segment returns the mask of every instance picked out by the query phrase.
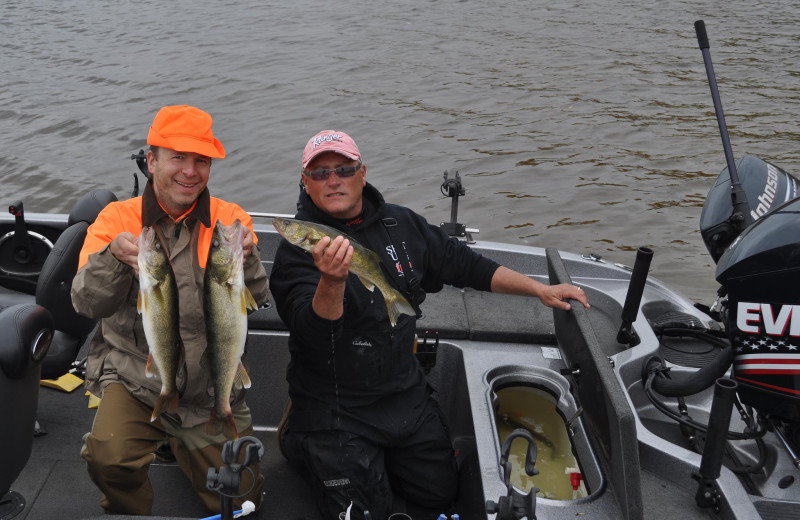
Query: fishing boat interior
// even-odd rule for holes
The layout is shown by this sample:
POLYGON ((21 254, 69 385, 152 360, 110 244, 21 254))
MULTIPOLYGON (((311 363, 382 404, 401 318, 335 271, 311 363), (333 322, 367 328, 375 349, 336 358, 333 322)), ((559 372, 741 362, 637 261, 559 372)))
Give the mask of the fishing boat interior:
MULTIPOLYGON (((448 287, 424 300, 418 326, 417 357, 447 419, 460 466, 460 491, 453 512, 463 520, 557 519, 797 519, 800 503, 800 304, 798 300, 800 235, 797 179, 777 166, 751 155, 728 163, 709 192, 700 221, 700 232, 715 263, 720 298, 711 306, 696 304, 647 273, 654 250, 642 246, 631 259, 632 268, 592 255, 473 239, 477 231, 457 222, 458 199, 466 192, 457 173, 446 172, 440 190, 451 199, 451 221, 441 224, 449 233, 497 262, 546 283, 571 283, 585 289, 590 309, 573 302, 571 311, 549 309, 534 299, 448 287)), ((91 429, 96 401, 81 385, 87 347, 97 323, 75 314, 68 295, 85 231, 100 210, 117 196, 107 190, 95 190, 80 196, 69 215, 26 211, 22 201, 7 200, 9 211, 0 216, 0 412, 5 418, 0 426, 0 519, 101 518, 104 514, 80 453, 83 435, 91 429)), ((250 464, 258 464, 266 479, 264 505, 252 518, 321 519, 304 479, 279 453, 276 433, 287 399, 288 332, 273 306, 266 306, 249 315, 247 355, 252 383, 248 396, 256 435, 230 444, 232 453, 247 449, 250 464)), ((152 518, 206 518, 208 514, 169 454, 159 454, 149 473, 155 492, 152 518)), ((209 471, 209 485, 219 490, 224 518, 232 512, 224 493, 238 492, 236 474, 246 469, 231 462, 209 471)), ((272 215, 253 213, 264 266, 269 273, 280 236, 271 225, 272 215)), ((433 520, 397 496, 394 510, 416 520, 433 520)))

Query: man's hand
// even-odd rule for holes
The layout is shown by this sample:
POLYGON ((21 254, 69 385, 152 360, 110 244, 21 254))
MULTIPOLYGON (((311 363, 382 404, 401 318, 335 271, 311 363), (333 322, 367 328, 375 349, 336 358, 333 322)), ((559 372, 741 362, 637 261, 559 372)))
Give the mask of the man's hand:
POLYGON ((578 301, 587 309, 590 307, 584 291, 580 288, 569 284, 561 284, 557 285, 546 285, 542 288, 539 296, 543 304, 549 307, 555 307, 567 310, 571 309, 570 303, 564 300, 573 299, 578 301))
POLYGON ((122 263, 131 266, 138 275, 138 237, 129 232, 121 232, 109 245, 109 250, 116 259, 122 263))
POLYGON ((583 290, 576 286, 568 284, 550 285, 545 284, 500 265, 491 279, 491 288, 492 292, 538 297, 543 304, 549 307, 571 310, 571 306, 567 299, 573 299, 579 301, 586 309, 590 307, 585 294, 583 290))
POLYGON ((353 254, 353 248, 348 240, 340 236, 332 240, 328 237, 324 237, 319 241, 311 252, 315 264, 321 275, 312 303, 312 308, 317 315, 327 320, 335 320, 343 315, 343 300, 349 267, 353 254))
POLYGON ((249 228, 245 226, 243 226, 245 230, 243 235, 242 244, 243 255, 243 259, 246 259, 252 252, 254 244, 253 234, 249 228))
POLYGON ((347 279, 349 267, 353 254, 353 248, 348 240, 338 235, 333 241, 328 237, 322 238, 316 245, 312 251, 312 256, 316 266, 320 272, 323 279, 333 282, 343 283, 347 279))

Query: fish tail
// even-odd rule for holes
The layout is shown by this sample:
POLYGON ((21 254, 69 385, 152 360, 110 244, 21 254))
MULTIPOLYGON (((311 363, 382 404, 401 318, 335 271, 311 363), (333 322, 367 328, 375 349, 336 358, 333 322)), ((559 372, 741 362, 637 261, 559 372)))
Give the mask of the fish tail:
POLYGON ((178 391, 174 390, 166 395, 159 395, 155 404, 151 418, 152 423, 158 416, 165 411, 172 413, 177 412, 179 405, 179 396, 178 391))
POLYGON ((231 440, 237 440, 239 437, 238 430, 232 415, 223 419, 223 425, 222 427, 224 436, 231 440))
POLYGON ((401 314, 416 316, 416 311, 403 296, 402 294, 395 290, 391 290, 385 297, 385 301, 390 321, 392 326, 395 326, 401 314))
POLYGON ((220 417, 213 408, 206 427, 207 434, 212 435, 217 435, 221 433, 229 440, 237 440, 239 436, 232 412, 220 417))

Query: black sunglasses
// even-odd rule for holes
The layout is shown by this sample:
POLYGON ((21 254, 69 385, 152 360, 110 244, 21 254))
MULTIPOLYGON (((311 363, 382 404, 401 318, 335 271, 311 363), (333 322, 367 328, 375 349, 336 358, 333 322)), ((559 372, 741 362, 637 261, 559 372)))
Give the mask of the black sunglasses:
POLYGON ((345 178, 353 176, 361 167, 362 163, 359 161, 357 165, 340 167, 333 169, 322 169, 311 171, 303 170, 303 174, 306 175, 315 181, 323 181, 328 179, 331 173, 335 173, 339 178, 345 178))

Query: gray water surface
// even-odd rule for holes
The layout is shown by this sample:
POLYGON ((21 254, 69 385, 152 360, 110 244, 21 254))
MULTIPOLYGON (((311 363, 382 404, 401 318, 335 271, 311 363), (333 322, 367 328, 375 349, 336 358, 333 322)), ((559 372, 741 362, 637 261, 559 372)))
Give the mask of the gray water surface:
POLYGON ((124 2, 89 0, 79 2, 7 0, 0 5, 2 57, 0 63, 0 182, 4 205, 22 197, 26 210, 67 212, 84 191, 105 186, 124 199, 131 195, 135 165, 127 157, 144 147, 148 126, 160 106, 189 103, 209 111, 215 119, 214 130, 229 155, 212 166, 211 192, 253 211, 293 213, 297 194, 302 148, 309 137, 322 128, 342 129, 356 138, 368 169, 367 177, 393 202, 410 206, 436 224, 450 219, 450 202, 439 190, 444 170, 459 170, 467 192, 460 202, 459 220, 480 230, 479 238, 598 254, 609 260, 633 265, 636 247, 649 246, 655 251, 651 273, 691 297, 708 303, 715 293, 714 267, 697 229, 703 199, 726 163, 693 22, 704 19, 735 156, 756 155, 800 175, 800 9, 795 2, 775 1, 503 1, 227 1, 124 2))

